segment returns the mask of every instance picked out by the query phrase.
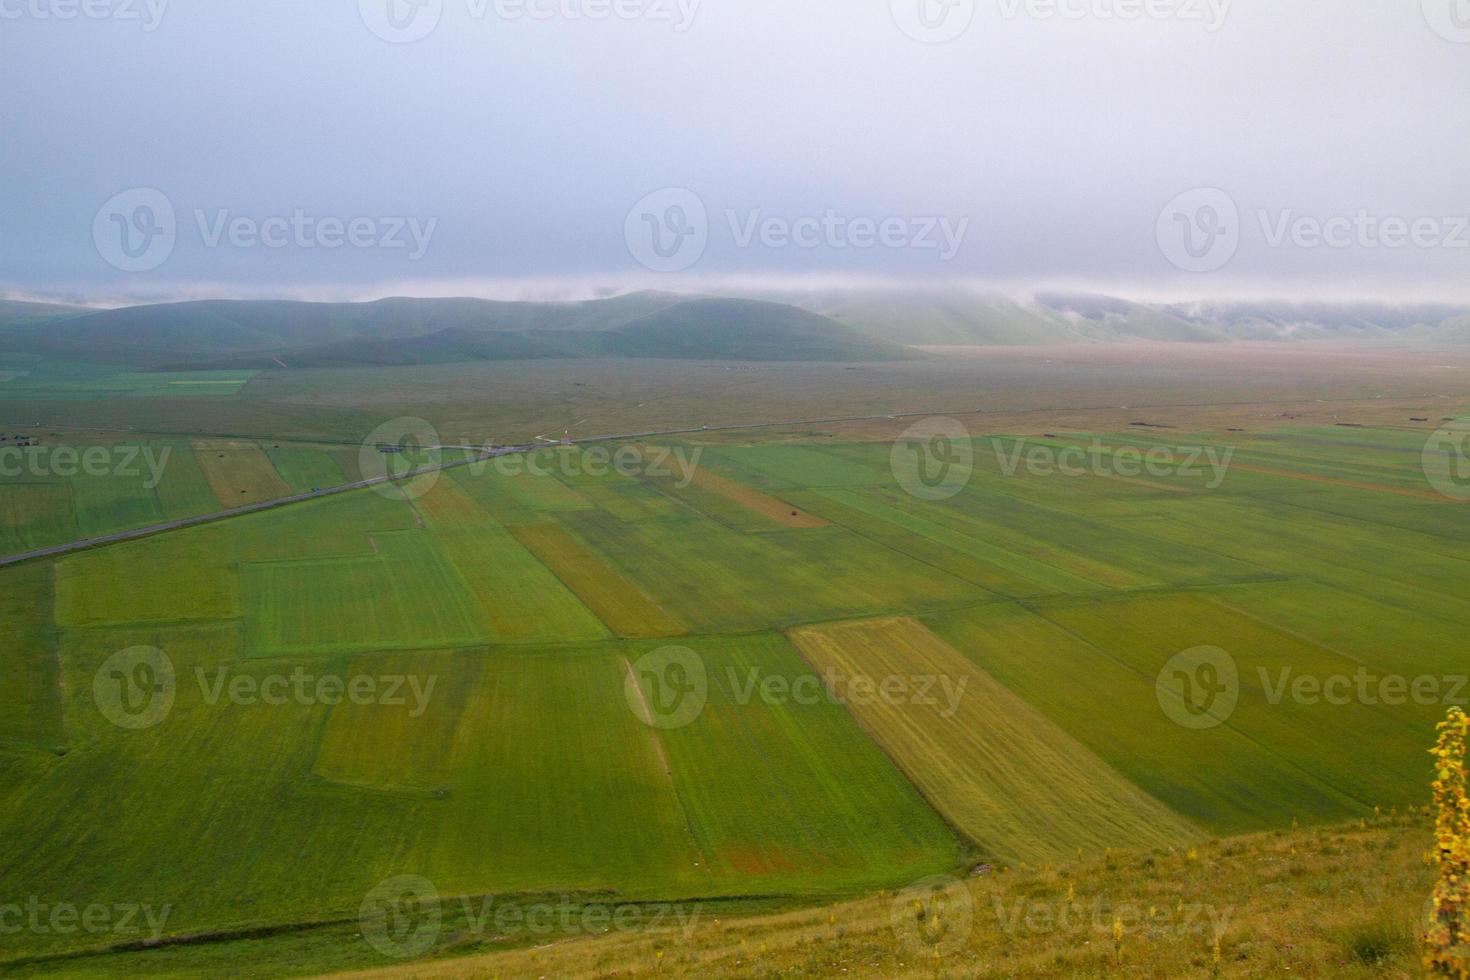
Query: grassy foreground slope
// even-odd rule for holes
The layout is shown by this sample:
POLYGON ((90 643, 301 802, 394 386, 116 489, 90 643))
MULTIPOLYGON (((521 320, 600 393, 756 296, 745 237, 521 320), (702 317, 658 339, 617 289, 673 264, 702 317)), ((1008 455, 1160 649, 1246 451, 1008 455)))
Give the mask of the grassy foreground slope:
POLYGON ((607 936, 574 938, 547 946, 338 976, 343 980, 453 980, 470 977, 802 977, 861 976, 1043 980, 1059 977, 1193 977, 1418 978, 1422 911, 1433 880, 1421 857, 1433 832, 1428 818, 1385 818, 1367 823, 1213 841, 1190 851, 1156 852, 959 880, 888 892, 857 902, 749 918, 702 917, 692 929, 632 929, 607 936), (1122 921, 1123 935, 1115 941, 1113 923, 1122 921))

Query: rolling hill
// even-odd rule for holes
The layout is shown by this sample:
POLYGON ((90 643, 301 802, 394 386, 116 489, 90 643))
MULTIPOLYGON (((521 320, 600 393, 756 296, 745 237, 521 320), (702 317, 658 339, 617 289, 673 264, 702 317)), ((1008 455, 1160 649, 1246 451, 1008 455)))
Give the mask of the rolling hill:
POLYGON ((1455 345, 1470 343, 1470 309, 1447 304, 1236 302, 1149 304, 1098 294, 1052 292, 1023 297, 953 287, 761 293, 738 297, 691 296, 649 290, 581 302, 511 302, 464 298, 391 298, 363 303, 211 300, 107 309, 0 300, 0 353, 79 358, 150 370, 220 370, 422 365, 466 362, 607 357, 769 361, 854 362, 912 358, 920 347, 987 347, 1144 342, 1160 343, 1293 342, 1316 341, 1455 345))
POLYGON ((656 292, 640 292, 607 299, 566 303, 501 302, 473 299, 387 299, 370 303, 317 303, 265 301, 202 301, 90 311, 38 307, 33 314, 0 319, 0 351, 83 357, 172 370, 426 364, 468 361, 607 356, 710 359, 846 361, 897 359, 914 356, 899 344, 867 336, 818 314, 783 304, 740 299, 691 298, 656 292))

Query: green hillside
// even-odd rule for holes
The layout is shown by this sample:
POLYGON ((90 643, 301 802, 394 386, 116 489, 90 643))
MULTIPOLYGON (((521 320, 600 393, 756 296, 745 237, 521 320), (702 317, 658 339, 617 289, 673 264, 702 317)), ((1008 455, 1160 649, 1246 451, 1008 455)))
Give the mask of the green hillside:
POLYGON ((38 306, 31 315, 0 323, 0 353, 67 356, 149 369, 209 370, 416 365, 475 361, 608 356, 793 361, 840 361, 898 359, 908 356, 900 346, 866 337, 825 317, 787 305, 743 300, 691 299, 652 291, 573 303, 498 302, 472 299, 391 299, 359 304, 258 301, 203 301, 74 313, 38 306))
POLYGON ((632 357, 679 357, 695 359, 737 359, 774 361, 891 360, 909 356, 899 344, 862 336, 838 322, 793 306, 750 300, 726 299, 698 299, 671 306, 611 330, 607 340, 606 352, 632 357))

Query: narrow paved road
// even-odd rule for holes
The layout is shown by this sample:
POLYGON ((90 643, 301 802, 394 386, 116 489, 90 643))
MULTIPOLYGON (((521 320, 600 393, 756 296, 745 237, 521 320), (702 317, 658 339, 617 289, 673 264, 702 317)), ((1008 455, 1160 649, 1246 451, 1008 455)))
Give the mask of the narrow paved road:
POLYGON ((498 456, 523 451, 525 447, 506 447, 465 459, 420 469, 398 476, 385 476, 270 500, 149 526, 49 547, 0 558, 0 567, 155 535, 172 530, 206 524, 310 500, 314 500, 387 483, 410 479, 420 475, 466 465, 498 456))
MULTIPOLYGON (((425 474, 474 464, 493 458, 554 448, 560 443, 501 447, 484 451, 483 447, 455 446, 434 447, 441 449, 463 449, 475 454, 470 457, 416 470, 397 476, 384 476, 210 513, 48 547, 0 558, 0 567, 148 537, 174 530, 212 523, 232 518, 390 483, 412 479, 425 474)), ((942 412, 918 412, 771 421, 765 422, 701 426, 573 439, 568 442, 575 445, 707 432, 747 430, 797 425, 890 420, 947 414, 942 412)), ((981 414, 973 411, 948 414, 981 414)))

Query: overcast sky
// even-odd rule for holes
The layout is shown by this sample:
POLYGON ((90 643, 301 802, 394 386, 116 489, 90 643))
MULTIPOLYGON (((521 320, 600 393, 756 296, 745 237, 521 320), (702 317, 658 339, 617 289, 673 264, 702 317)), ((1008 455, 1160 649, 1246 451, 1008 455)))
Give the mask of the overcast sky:
POLYGON ((675 289, 764 282, 967 281, 1001 284, 1074 284, 1157 295, 1335 294, 1470 298, 1470 1, 1438 0, 641 0, 0 0, 0 291, 93 300, 203 295, 368 296, 396 293, 546 294, 651 285, 675 289))

